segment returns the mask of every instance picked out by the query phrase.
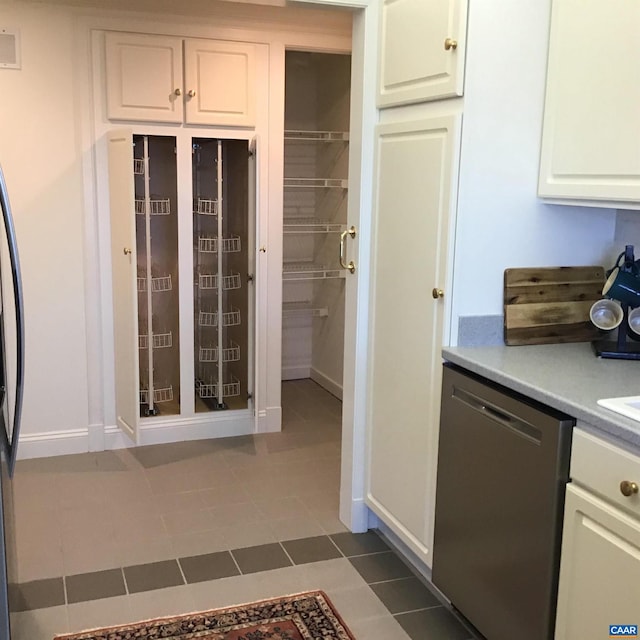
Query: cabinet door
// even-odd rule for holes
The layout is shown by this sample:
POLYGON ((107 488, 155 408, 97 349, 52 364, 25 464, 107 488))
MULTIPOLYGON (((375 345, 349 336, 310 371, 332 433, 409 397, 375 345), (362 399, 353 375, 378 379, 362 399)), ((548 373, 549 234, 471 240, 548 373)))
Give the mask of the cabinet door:
POLYGON ((431 564, 441 377, 441 351, 448 298, 432 297, 432 288, 444 288, 448 264, 449 230, 452 226, 461 116, 452 116, 378 126, 376 136, 375 201, 372 273, 368 426, 369 430, 366 504, 425 562, 431 564))
POLYGON ((255 125, 255 48, 252 44, 193 39, 185 41, 185 58, 186 122, 190 124, 250 127, 255 125))
POLYGON ((182 72, 182 39, 162 36, 146 35, 110 32, 105 34, 106 44, 107 114, 109 119, 166 122, 183 122, 182 72))
POLYGON ((441 0, 437 2, 426 2, 422 0, 385 0, 381 4, 381 34, 378 85, 378 106, 383 107, 419 102, 454 96, 463 95, 467 4, 467 0, 441 0))
POLYGON ((591 200, 603 207, 607 201, 620 203, 627 208, 640 208, 640 118, 638 112, 640 100, 640 4, 635 0, 618 0, 614 3, 604 3, 599 0, 553 0, 539 188, 541 197, 591 200))
POLYGON ((556 630, 556 640, 583 640, 587 638, 604 638, 609 636, 609 625, 640 625, 639 611, 640 595, 640 522, 572 484, 567 487, 556 630))
POLYGON ((135 222, 134 218, 133 139, 131 131, 112 131, 108 136, 109 185, 111 220, 112 278, 113 300, 115 389, 116 415, 117 424, 128 436, 137 442, 139 380, 138 353, 137 292, 136 279, 137 259, 135 222))

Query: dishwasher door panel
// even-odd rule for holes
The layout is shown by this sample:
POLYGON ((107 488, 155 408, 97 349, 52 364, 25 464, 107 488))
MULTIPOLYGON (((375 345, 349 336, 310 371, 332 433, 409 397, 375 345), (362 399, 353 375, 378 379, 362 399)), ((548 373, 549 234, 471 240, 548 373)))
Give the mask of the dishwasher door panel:
POLYGON ((553 637, 564 492, 568 478, 570 443, 573 419, 481 379, 464 374, 450 366, 444 366, 435 523, 433 581, 459 611, 489 640, 541 640, 553 637))

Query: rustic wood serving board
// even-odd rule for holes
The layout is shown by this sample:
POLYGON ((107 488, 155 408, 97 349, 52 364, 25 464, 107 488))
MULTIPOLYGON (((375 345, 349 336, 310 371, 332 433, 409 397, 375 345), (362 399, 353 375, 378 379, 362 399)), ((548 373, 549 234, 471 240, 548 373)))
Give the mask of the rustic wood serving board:
POLYGON ((597 338, 602 334, 589 320, 589 310, 593 303, 602 297, 602 289, 605 281, 604 268, 600 266, 581 267, 513 268, 504 271, 504 340, 506 345, 523 345, 589 341, 597 338))

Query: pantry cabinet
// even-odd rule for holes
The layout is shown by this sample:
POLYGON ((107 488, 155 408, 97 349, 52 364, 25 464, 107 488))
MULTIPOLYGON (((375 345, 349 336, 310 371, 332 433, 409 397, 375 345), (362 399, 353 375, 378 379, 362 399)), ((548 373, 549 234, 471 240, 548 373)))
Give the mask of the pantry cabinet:
POLYGON ((450 245, 452 241, 461 125, 461 115, 453 115, 379 125, 376 132, 375 184, 371 289, 368 407, 367 422, 369 426, 366 503, 421 560, 431 566, 442 367, 441 353, 451 292, 447 289, 450 245))
POLYGON ((255 50, 254 44, 201 39, 186 39, 155 35, 109 32, 105 36, 106 57, 107 117, 113 120, 124 120, 243 127, 255 126, 256 91, 255 50))
MULTIPOLYGON (((108 137, 112 251, 116 400, 117 424, 135 441, 143 419, 175 417, 204 421, 214 412, 251 409, 253 390, 253 303, 254 207, 249 198, 254 171, 250 168, 255 156, 249 140, 193 136, 187 131, 175 136, 134 134, 129 130, 113 130, 108 137), (178 183, 177 173, 191 170, 191 183, 178 183), (186 317, 190 326, 181 326, 186 317), (187 211, 183 203, 193 203, 187 211)), ((208 435, 216 435, 214 425, 208 435)))
POLYGON ((572 483, 567 486, 556 629, 556 640, 579 640, 609 635, 609 625, 638 625, 638 605, 640 598, 640 496, 637 491, 640 480, 640 457, 603 441, 580 429, 574 429, 571 469, 572 483))
POLYGON ((618 206, 624 208, 640 209, 640 119, 637 114, 640 103, 640 39, 640 4, 634 0, 618 0, 614 3, 603 3, 598 0, 553 0, 552 9, 545 106, 538 193, 542 197, 562 203, 599 206, 618 206))
POLYGON ((466 36, 467 0, 443 0, 439 2, 425 2, 421 0, 385 0, 380 3, 380 53, 378 72, 378 92, 377 103, 380 108, 463 95, 466 36))

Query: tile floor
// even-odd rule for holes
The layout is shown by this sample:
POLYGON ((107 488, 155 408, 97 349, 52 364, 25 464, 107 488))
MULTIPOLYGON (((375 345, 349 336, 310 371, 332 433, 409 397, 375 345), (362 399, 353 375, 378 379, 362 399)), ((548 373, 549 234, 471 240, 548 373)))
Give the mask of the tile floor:
POLYGON ((411 572, 375 533, 351 535, 338 519, 341 403, 310 380, 283 383, 283 433, 162 445, 19 462, 14 482, 16 551, 18 584, 13 586, 12 640, 52 640, 53 634, 229 605, 308 590, 324 589, 358 640, 464 640, 475 637, 411 572))

